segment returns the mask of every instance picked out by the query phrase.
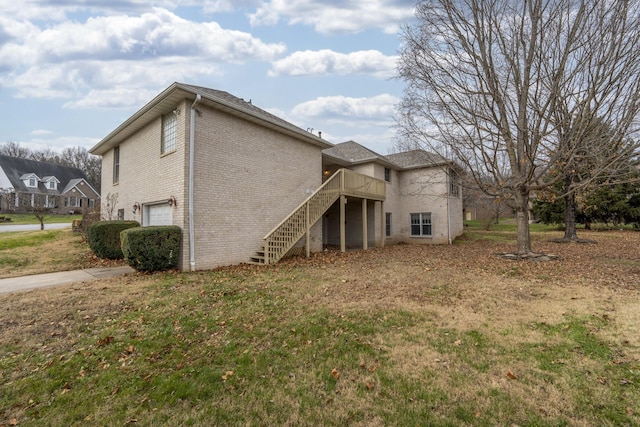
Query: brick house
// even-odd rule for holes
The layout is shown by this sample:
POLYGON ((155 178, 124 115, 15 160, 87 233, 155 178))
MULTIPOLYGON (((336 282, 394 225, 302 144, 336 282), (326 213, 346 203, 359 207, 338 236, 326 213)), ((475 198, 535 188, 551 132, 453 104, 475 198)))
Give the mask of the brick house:
POLYGON ((183 228, 183 246, 179 264, 182 270, 198 270, 245 262, 274 263, 287 253, 320 251, 329 244, 344 250, 350 247, 365 248, 398 242, 441 243, 449 241, 462 233, 462 204, 454 165, 423 151, 418 151, 381 156, 352 141, 335 145, 226 92, 175 82, 92 148, 90 153, 102 156, 102 195, 116 195, 118 218, 141 221, 142 226, 172 224, 183 228))
POLYGON ((89 182, 83 171, 77 168, 22 158, 0 155, 0 211, 25 212, 34 209, 47 209, 53 213, 81 212, 100 206, 100 195, 89 182))

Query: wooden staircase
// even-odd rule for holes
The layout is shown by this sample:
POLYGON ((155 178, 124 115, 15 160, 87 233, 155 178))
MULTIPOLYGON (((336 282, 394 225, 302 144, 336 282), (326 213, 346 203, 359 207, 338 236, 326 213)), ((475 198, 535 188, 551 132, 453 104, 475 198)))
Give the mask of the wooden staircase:
MULTIPOLYGON (((342 195, 384 200, 386 193, 386 185, 384 181, 356 173, 347 169, 341 169, 336 172, 300 205, 295 209, 279 224, 264 237, 263 248, 251 258, 251 263, 264 264, 274 264, 287 254, 302 237, 309 234, 311 228, 322 216, 342 195)), ((307 239, 307 253, 309 253, 309 239, 307 239)))

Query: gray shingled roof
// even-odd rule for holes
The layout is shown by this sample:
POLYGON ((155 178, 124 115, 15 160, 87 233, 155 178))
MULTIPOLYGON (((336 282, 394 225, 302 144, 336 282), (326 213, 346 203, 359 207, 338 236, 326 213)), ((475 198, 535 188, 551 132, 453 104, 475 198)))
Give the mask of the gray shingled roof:
POLYGON ((343 143, 334 145, 333 147, 323 150, 323 154, 351 163, 356 163, 365 161, 380 160, 386 161, 383 156, 353 141, 348 141, 343 143))
POLYGON ((438 155, 422 150, 418 149, 405 152, 386 155, 381 155, 365 147, 354 141, 348 141, 343 143, 337 144, 330 148, 323 150, 323 154, 348 163, 360 163, 373 161, 377 161, 394 166, 398 169, 411 169, 425 167, 431 167, 439 165, 446 164, 447 160, 438 155))
POLYGON ((256 106, 249 102, 223 91, 176 82, 154 98, 92 148, 89 153, 100 155, 122 142, 156 118, 173 110, 177 104, 182 102, 186 99, 193 100, 197 95, 201 95, 201 103, 251 121, 297 138, 322 148, 330 147, 331 144, 319 137, 256 106))
POLYGON ((386 155, 386 158, 403 169, 408 169, 440 165, 448 163, 446 159, 439 155, 422 150, 418 149, 410 151, 386 155))
POLYGON ((0 155, 0 167, 4 172, 9 180, 15 191, 22 192, 57 194, 63 194, 69 183, 74 180, 83 179, 88 182, 86 176, 83 171, 77 168, 27 159, 8 156, 4 155, 0 155), (60 182, 57 190, 46 189, 44 182, 38 182, 38 188, 26 187, 21 179, 22 176, 31 174, 32 173, 41 178, 55 176, 60 182))
POLYGON ((247 101, 241 98, 235 96, 225 91, 181 83, 178 83, 178 85, 204 97, 215 100, 224 100, 226 103, 234 105, 251 113, 255 117, 276 123, 284 127, 290 128, 302 132, 307 132, 302 129, 254 105, 251 100, 247 101))

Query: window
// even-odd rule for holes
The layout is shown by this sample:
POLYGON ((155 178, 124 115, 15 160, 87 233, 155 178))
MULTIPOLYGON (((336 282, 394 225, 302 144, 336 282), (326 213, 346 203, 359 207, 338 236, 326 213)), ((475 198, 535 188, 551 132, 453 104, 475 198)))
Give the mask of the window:
POLYGON ((411 236, 427 237, 432 235, 432 230, 431 213, 411 213, 411 236))
POLYGON ((29 178, 28 188, 29 187, 34 187, 38 186, 36 184, 36 179, 34 178, 29 178))
POLYGON ((93 199, 89 199, 88 202, 88 207, 90 208, 94 208, 95 206, 95 200, 93 199))
POLYGON ((118 221, 119 220, 124 220, 124 209, 119 209, 117 212, 118 221))
POLYGON ((390 237, 391 235, 391 221, 392 215, 390 212, 386 212, 385 215, 385 231, 386 237, 390 237))
POLYGON ((161 150, 161 154, 163 154, 177 150, 176 149, 176 132, 177 118, 174 113, 170 113, 162 116, 162 133, 161 150))
POLYGON ((449 170, 449 193, 450 195, 455 197, 459 197, 460 193, 459 182, 458 174, 453 169, 449 170))
POLYGON ((48 187, 49 189, 53 189, 53 190, 57 189, 57 183, 54 181, 49 181, 48 183, 48 187))
POLYGON ((113 184, 115 184, 119 183, 119 179, 120 147, 118 146, 114 148, 113 170, 113 184))
POLYGON ((72 207, 77 207, 77 198, 75 196, 71 196, 69 199, 69 206, 72 207))
POLYGON ((384 178, 386 182, 391 182, 391 172, 390 168, 386 168, 385 166, 384 173, 384 178))

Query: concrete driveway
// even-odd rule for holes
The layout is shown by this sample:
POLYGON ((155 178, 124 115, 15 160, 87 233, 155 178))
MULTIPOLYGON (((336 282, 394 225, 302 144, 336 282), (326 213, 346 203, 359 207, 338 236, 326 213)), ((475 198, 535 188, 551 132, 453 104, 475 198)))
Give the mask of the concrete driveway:
POLYGON ((118 276, 134 272, 135 270, 127 266, 119 267, 93 268, 88 269, 26 276, 12 278, 0 279, 0 294, 41 288, 59 285, 67 283, 92 281, 115 276, 118 276))

